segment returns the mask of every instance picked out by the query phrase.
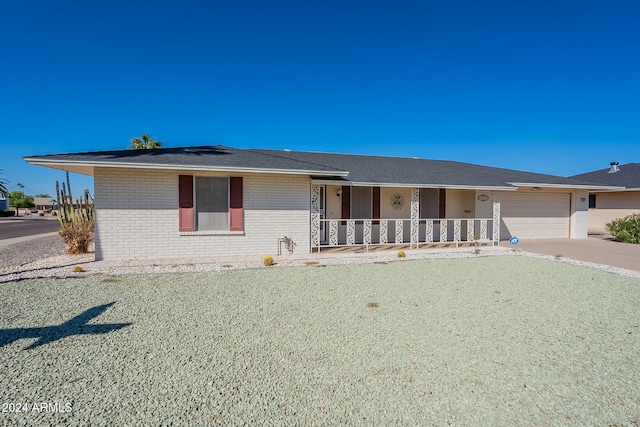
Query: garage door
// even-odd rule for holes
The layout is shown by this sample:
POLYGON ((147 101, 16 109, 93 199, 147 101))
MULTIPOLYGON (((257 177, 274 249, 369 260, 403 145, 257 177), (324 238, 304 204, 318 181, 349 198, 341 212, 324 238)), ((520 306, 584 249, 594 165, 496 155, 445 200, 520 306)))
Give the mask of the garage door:
POLYGON ((502 218, 501 239, 507 239, 514 236, 523 239, 569 238, 570 194, 519 193, 501 193, 501 214, 502 218))

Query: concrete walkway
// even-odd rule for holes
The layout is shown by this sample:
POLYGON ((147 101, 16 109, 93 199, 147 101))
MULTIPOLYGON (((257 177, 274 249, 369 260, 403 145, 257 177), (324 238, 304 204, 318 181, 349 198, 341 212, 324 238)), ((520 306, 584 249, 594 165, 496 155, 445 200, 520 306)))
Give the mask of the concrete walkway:
MULTIPOLYGON (((586 239, 549 239, 521 241, 516 247, 521 250, 528 252, 546 255, 565 257, 580 261, 609 265, 615 267, 627 269, 636 271, 640 271, 640 245, 621 243, 597 237, 590 237, 586 239)), ((501 246, 513 248, 515 247, 508 242, 501 242, 501 246)))
POLYGON ((41 234, 24 236, 20 237, 5 239, 0 239, 0 249, 13 244, 37 239, 47 237, 59 235, 58 232, 52 232, 50 233, 45 233, 41 234))

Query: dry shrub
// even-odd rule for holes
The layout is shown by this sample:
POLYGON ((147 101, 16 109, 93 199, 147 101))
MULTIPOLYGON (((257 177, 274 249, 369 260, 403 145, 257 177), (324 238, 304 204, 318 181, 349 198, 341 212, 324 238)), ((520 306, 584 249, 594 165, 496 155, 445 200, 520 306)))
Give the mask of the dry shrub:
POLYGON ((273 264, 273 258, 270 256, 265 256, 263 259, 263 264, 266 266, 272 266, 273 264))
POLYGON ((403 251, 399 251, 397 254, 397 255, 399 258, 403 258, 406 257, 406 253, 403 251))
POLYGON ((80 272, 84 272, 84 270, 82 266, 77 266, 73 268, 73 272, 80 273, 80 272))
POLYGON ((304 264, 309 266, 314 265, 316 265, 320 263, 317 261, 305 261, 304 264))
POLYGON ((367 305, 368 308, 378 308, 379 306, 380 305, 376 302, 369 302, 367 305))
POLYGON ((94 222, 90 221, 86 221, 82 222, 71 222, 62 224, 59 233, 64 239, 66 246, 67 253, 72 255, 85 254, 89 252, 89 247, 93 239, 94 222))

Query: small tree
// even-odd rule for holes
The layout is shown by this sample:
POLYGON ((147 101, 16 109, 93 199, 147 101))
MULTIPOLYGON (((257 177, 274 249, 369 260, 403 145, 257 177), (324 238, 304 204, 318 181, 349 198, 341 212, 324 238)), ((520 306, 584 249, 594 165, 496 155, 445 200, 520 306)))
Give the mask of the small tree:
POLYGON ((606 224, 609 231, 612 234, 616 241, 636 244, 640 244, 640 214, 635 213, 620 219, 616 219, 606 224))
POLYGON ((9 205, 18 209, 30 208, 34 206, 34 200, 32 196, 27 196, 21 191, 13 191, 9 193, 9 205))
POLYGON ((148 149, 156 149, 161 147, 163 143, 159 141, 155 141, 155 137, 150 137, 149 134, 143 134, 139 137, 135 137, 131 139, 129 148, 133 150, 148 149))

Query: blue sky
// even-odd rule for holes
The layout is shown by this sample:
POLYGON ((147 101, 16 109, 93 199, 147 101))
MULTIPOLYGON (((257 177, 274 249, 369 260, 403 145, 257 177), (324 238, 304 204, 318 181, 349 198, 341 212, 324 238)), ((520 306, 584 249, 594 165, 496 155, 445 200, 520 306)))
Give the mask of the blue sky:
MULTIPOLYGON (((407 156, 461 161, 565 176, 607 167, 610 161, 640 162, 640 1, 391 1, 161 1, 23 1, 3 2, 0 24, 0 165, 12 191, 20 181, 28 194, 54 193, 56 179, 63 179, 63 172, 25 164, 21 156, 128 148, 129 139, 147 132, 168 146, 213 145, 407 156)), ((92 180, 74 174, 73 188, 92 188, 92 180)))

